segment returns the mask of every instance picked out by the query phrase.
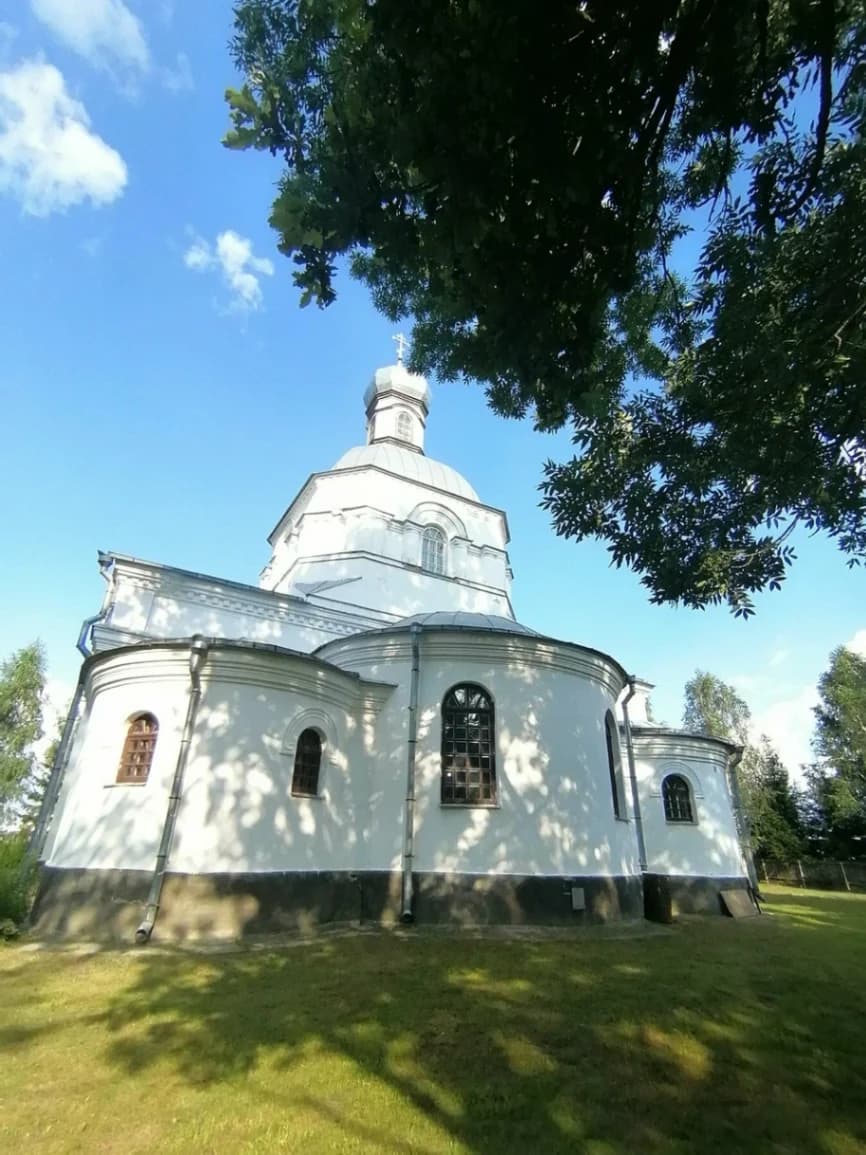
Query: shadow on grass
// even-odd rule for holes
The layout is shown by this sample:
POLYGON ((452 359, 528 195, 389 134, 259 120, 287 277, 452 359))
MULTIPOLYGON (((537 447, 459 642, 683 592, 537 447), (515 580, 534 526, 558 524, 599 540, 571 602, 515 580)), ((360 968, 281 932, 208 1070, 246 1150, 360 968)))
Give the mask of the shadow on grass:
MULTIPOLYGON (((287 951, 210 957, 152 956, 139 960, 132 983, 114 993, 108 1013, 110 1063, 133 1077, 154 1066, 191 1085, 254 1083, 266 1072, 309 1074, 305 1093, 285 1092, 285 1113, 313 1111, 363 1148, 424 1153, 421 1141, 389 1138, 380 1114, 397 1098, 407 1127, 419 1113, 436 1124, 461 1149, 482 1152, 584 1152, 599 1155, 700 1151, 853 1153, 866 1150, 866 1079, 862 1062, 863 980, 858 935, 866 929, 866 902, 793 894, 772 897, 782 916, 741 927, 715 920, 685 925, 670 937, 622 942, 508 942, 376 937, 347 938, 287 951), (319 1076, 322 1057, 338 1056, 362 1091, 351 1111, 319 1076)), ((261 1094, 280 1099, 279 1080, 262 1083, 261 1094)))

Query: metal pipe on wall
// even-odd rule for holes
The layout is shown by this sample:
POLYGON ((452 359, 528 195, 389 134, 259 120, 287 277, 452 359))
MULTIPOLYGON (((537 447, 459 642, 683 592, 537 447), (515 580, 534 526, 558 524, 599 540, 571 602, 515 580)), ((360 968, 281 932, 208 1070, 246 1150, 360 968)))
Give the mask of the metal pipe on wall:
POLYGON ((633 675, 628 678, 629 692, 621 703, 622 707, 631 790, 640 869, 643 874, 647 868, 647 859, 642 817, 637 779, 632 735, 628 708, 628 704, 635 695, 636 691, 636 679, 633 675))
POLYGON ((417 716, 420 675, 420 641, 421 627, 415 623, 410 628, 411 660, 407 754, 407 776, 404 818, 403 862, 402 867, 401 919, 405 922, 413 922, 413 879, 415 820, 415 779, 417 736, 417 716))
POLYGON ((135 943, 143 944, 149 941, 159 912, 162 889, 182 791, 183 780, 192 734, 201 696, 201 684, 200 675, 209 647, 208 641, 200 637, 194 637, 191 642, 189 662, 190 684, 187 710, 164 822, 151 883, 143 918, 135 933, 135 943))

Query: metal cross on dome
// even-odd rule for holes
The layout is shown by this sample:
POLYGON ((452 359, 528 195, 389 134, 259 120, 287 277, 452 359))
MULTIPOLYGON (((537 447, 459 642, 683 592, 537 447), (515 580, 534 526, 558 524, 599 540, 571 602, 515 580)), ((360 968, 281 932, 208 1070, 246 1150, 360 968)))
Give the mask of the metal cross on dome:
POLYGON ((402 365, 404 361, 404 357, 409 347, 409 341, 403 333, 398 333, 391 338, 395 342, 397 353, 397 364, 402 365))

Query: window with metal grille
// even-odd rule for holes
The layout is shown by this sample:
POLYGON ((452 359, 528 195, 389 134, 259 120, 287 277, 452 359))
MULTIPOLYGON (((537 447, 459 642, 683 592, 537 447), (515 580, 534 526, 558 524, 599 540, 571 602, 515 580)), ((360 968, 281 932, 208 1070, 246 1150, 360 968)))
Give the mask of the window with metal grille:
POLYGON ((690 788, 686 779, 677 773, 666 776, 662 784, 662 791, 665 817, 668 822, 677 822, 694 823, 694 813, 690 788))
POLYGON ((422 542, 422 568, 436 574, 444 574, 445 536, 442 530, 434 526, 429 526, 424 531, 422 542))
POLYGON ((442 708, 441 787, 441 804, 466 804, 489 805, 496 803, 496 793, 494 707, 491 698, 483 688, 474 684, 461 684, 452 688, 444 697, 442 708))
POLYGON ((398 438, 408 441, 412 441, 413 430, 412 427, 412 421, 410 415, 404 411, 400 411, 397 417, 396 426, 396 431, 398 438))
POLYGON ((304 796, 316 796, 318 792, 318 783, 322 752, 322 740, 318 731, 308 728, 300 734, 296 748, 291 791, 293 795, 304 796))
POLYGON ((614 813, 616 817, 620 819, 625 817, 625 806, 619 738, 615 721, 612 713, 608 710, 605 717, 605 725, 607 753, 614 813))
POLYGON ((154 715, 146 713, 135 716, 130 722, 127 731, 116 779, 117 783, 143 783, 147 780, 152 764, 158 732, 158 721, 154 715))

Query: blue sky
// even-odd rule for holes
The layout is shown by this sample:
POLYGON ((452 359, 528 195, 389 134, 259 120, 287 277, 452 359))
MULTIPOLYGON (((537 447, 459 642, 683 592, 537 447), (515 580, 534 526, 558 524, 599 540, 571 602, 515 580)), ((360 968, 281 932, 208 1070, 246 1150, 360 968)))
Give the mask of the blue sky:
MULTIPOLYGON (((392 327, 373 311, 364 288, 344 278, 338 303, 325 312, 298 309, 289 262, 279 255, 266 221, 278 169, 271 157, 227 152, 219 143, 228 123, 222 91, 235 80, 227 48, 232 6, 223 0, 16 0, 0 22, 0 392, 4 434, 0 470, 5 509, 0 554, 0 656, 40 636, 46 646, 55 694, 74 682, 78 663, 75 642, 81 620, 98 609, 102 594, 95 551, 109 549, 254 584, 269 554, 265 537, 308 473, 328 467, 364 434, 362 393, 373 369, 393 360, 392 327)), ((698 666, 735 683, 792 768, 807 756, 816 683, 833 646, 851 641, 866 649, 864 579, 825 539, 799 539, 800 560, 780 593, 759 597, 757 618, 741 623, 722 608, 701 612, 651 606, 636 577, 609 567, 603 545, 559 541, 537 503, 542 461, 569 452, 568 437, 536 434, 528 423, 505 422, 488 411, 479 388, 434 384, 426 450, 464 473, 486 501, 508 510, 517 617, 544 632, 604 649, 655 684, 655 715, 675 724, 680 718, 684 682, 698 666)))

